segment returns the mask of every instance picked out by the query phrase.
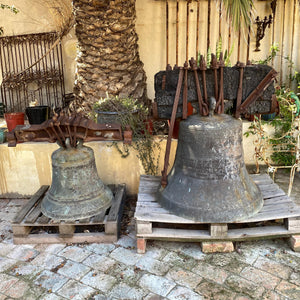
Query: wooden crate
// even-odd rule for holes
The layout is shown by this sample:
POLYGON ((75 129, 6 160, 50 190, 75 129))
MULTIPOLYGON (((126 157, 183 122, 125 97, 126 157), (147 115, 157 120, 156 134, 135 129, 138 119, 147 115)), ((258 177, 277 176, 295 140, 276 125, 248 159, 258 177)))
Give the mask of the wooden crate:
POLYGON ((123 185, 111 186, 114 196, 112 206, 107 210, 98 215, 84 219, 64 222, 51 219, 42 214, 41 209, 41 202, 49 186, 43 185, 21 210, 12 222, 13 238, 15 244, 55 243, 109 243, 117 241, 119 236, 124 202, 125 202, 126 188, 124 183, 123 185))
POLYGON ((262 192, 264 200, 263 208, 255 215, 243 221, 225 224, 212 224, 197 222, 177 216, 162 208, 160 204, 156 202, 156 193, 160 185, 160 177, 152 176, 141 176, 139 190, 138 199, 135 214, 136 225, 137 247, 139 253, 144 253, 146 248, 146 240, 193 241, 195 242, 242 241, 253 239, 284 237, 288 237, 300 234, 300 207, 291 200, 266 173, 262 175, 251 175, 252 178, 262 192))

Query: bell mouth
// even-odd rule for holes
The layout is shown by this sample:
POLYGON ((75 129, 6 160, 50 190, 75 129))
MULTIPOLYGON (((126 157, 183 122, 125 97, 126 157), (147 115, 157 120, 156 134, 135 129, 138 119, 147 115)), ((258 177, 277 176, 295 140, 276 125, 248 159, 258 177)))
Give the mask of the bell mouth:
POLYGON ((58 199, 56 195, 52 195, 48 192, 42 202, 41 206, 41 210, 44 215, 52 219, 64 221, 77 220, 88 218, 99 214, 104 211, 104 212, 111 206, 111 202, 113 197, 112 192, 107 188, 93 198, 90 194, 87 198, 80 200, 75 201, 71 198, 62 200, 63 199, 58 199))
MULTIPOLYGON (((161 187, 158 191, 156 197, 158 203, 175 215, 201 223, 233 223, 247 219, 259 212, 263 206, 263 198, 261 192, 253 181, 248 175, 246 180, 241 175, 241 179, 230 179, 221 181, 215 180, 200 180, 196 178, 187 176, 179 171, 169 179, 168 185, 164 188, 161 187)), ((241 170, 242 173, 247 172, 246 170, 241 170)))

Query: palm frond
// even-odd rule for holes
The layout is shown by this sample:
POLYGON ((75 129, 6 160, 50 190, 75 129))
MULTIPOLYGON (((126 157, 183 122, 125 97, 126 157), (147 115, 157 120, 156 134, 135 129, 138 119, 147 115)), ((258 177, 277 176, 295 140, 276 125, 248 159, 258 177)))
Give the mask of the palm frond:
POLYGON ((238 31, 242 28, 246 28, 251 25, 251 18, 254 14, 252 13, 254 9, 254 7, 253 0, 220 0, 223 2, 226 13, 226 17, 230 20, 231 20, 233 28, 237 31, 238 31))

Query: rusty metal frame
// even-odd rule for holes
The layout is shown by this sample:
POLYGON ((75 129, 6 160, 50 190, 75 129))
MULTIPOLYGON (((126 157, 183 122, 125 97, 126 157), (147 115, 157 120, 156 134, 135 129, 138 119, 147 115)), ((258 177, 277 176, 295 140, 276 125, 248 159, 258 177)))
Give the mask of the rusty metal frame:
POLYGON ((62 52, 60 40, 55 32, 48 32, 46 33, 41 33, 11 36, 5 36, 0 38, 0 62, 3 79, 0 90, 1 101, 6 107, 6 112, 24 111, 31 101, 37 100, 40 105, 45 105, 57 107, 62 107, 65 95, 62 52))

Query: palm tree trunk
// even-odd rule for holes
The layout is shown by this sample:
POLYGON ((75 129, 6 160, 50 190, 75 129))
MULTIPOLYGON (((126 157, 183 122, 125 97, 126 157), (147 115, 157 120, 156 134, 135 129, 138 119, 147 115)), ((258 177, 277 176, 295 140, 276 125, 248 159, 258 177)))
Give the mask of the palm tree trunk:
POLYGON ((143 68, 143 64, 140 59, 138 49, 138 37, 135 28, 136 11, 135 10, 135 0, 73 0, 73 5, 76 25, 75 29, 78 40, 77 67, 77 76, 75 84, 75 91, 76 99, 73 105, 77 110, 81 107, 88 110, 94 102, 106 96, 106 92, 110 95, 119 95, 119 97, 130 97, 143 100, 146 98, 146 76, 143 68))

